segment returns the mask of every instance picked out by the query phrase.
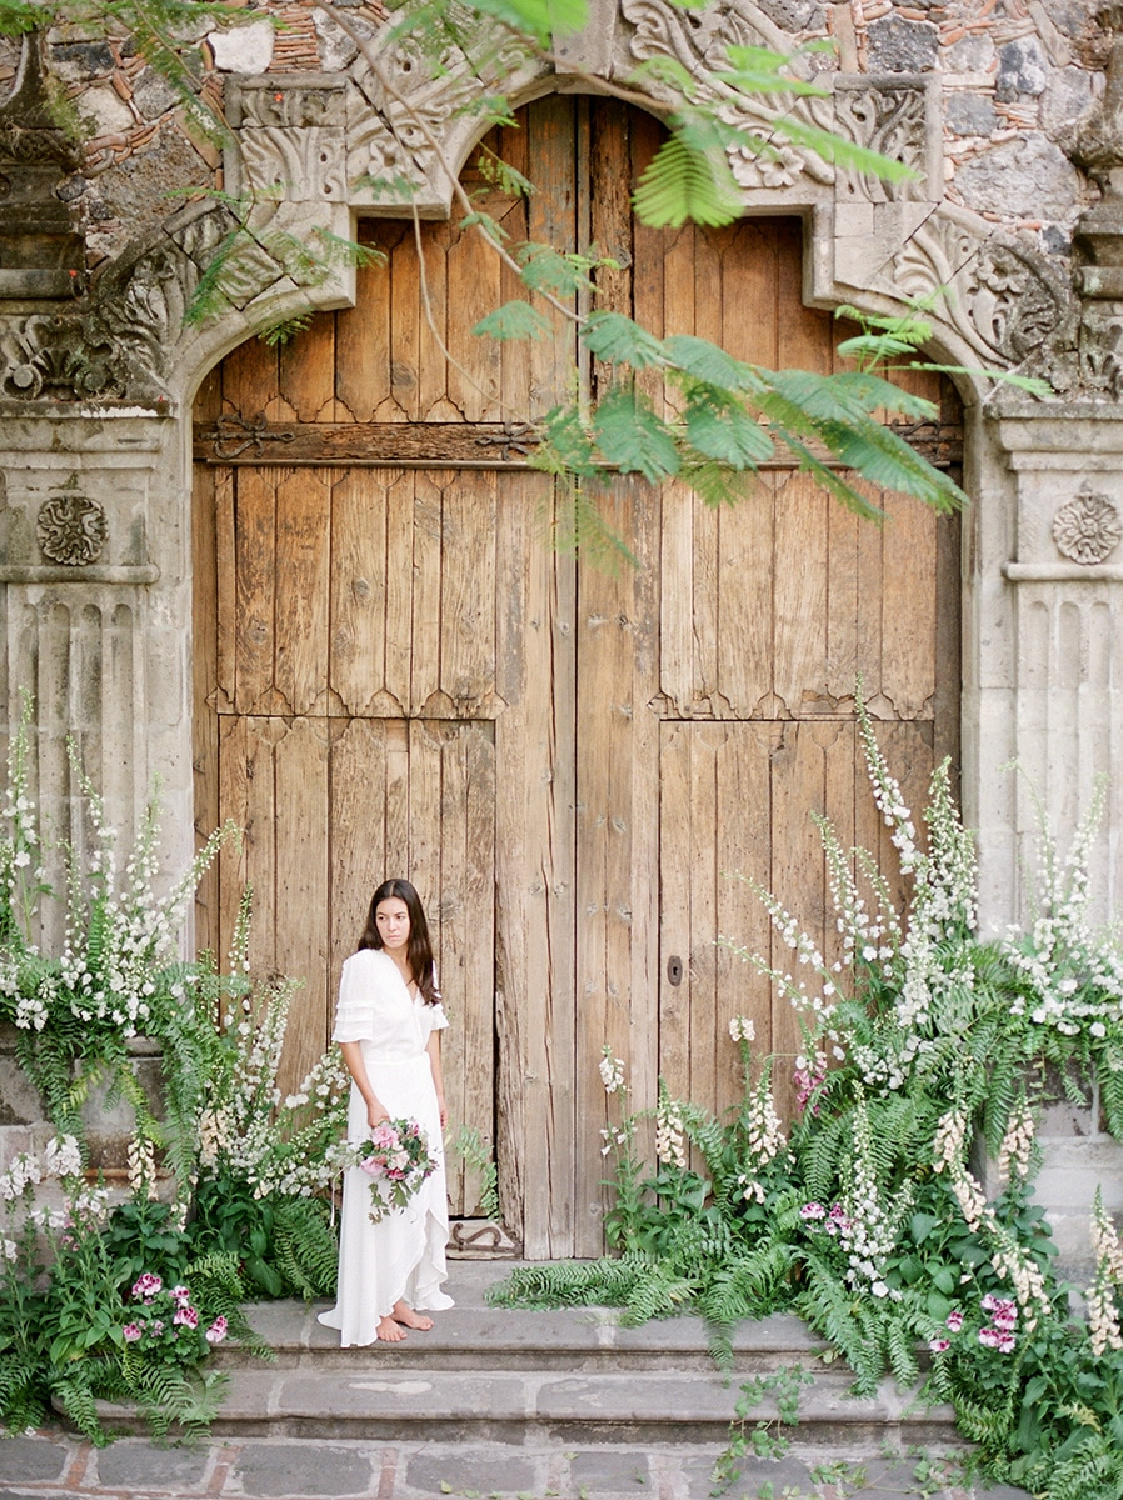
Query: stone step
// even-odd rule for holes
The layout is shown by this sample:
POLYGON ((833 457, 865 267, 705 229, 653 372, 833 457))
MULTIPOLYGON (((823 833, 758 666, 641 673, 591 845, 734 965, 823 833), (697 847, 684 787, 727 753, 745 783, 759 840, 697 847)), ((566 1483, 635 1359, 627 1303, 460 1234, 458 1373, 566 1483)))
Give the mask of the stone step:
MULTIPOLYGON (((396 1370, 232 1369, 229 1386, 213 1431, 218 1435, 329 1440, 352 1439, 408 1441, 497 1441, 507 1443, 713 1443, 725 1441, 739 1392, 738 1383, 717 1373, 656 1371, 575 1373, 526 1370, 400 1368, 396 1370)), ((847 1372, 821 1371, 801 1394, 799 1427, 786 1430, 803 1445, 830 1450, 832 1455, 923 1447, 958 1448, 949 1407, 925 1407, 886 1381, 875 1397, 856 1399, 849 1394, 853 1379, 847 1372)), ((99 1402, 103 1422, 117 1431, 141 1431, 142 1425, 130 1409, 99 1402)), ((776 1416, 775 1402, 767 1397, 752 1414, 751 1422, 776 1416)))
MULTIPOLYGON (((796 1317, 777 1315, 735 1330, 732 1370, 719 1369, 711 1355, 705 1323, 685 1315, 626 1329, 616 1309, 511 1310, 488 1307, 486 1291, 510 1271, 510 1263, 461 1262, 454 1265, 448 1288, 457 1306, 436 1316, 430 1333, 411 1332, 404 1342, 340 1350, 337 1333, 316 1321, 325 1303, 275 1302, 248 1307, 249 1322, 276 1354, 268 1365, 236 1346, 219 1346, 214 1361, 230 1378, 214 1433, 237 1437, 527 1444, 725 1443, 744 1377, 798 1364, 814 1376, 801 1395, 799 1426, 790 1433, 801 1445, 860 1455, 919 1446, 959 1447, 948 1407, 923 1407, 886 1382, 874 1398, 857 1400, 849 1395, 854 1377, 839 1363, 823 1363, 824 1344, 796 1317)), ((135 1411, 101 1402, 102 1420, 118 1432, 143 1430, 135 1411)), ((777 1415, 770 1397, 752 1412, 751 1422, 777 1415)))
MULTIPOLYGON (((715 1364, 709 1333, 703 1319, 687 1316, 651 1322, 639 1327, 623 1327, 617 1309, 586 1308, 545 1311, 508 1310, 460 1305, 436 1316, 430 1333, 412 1333, 405 1343, 340 1349, 337 1332, 317 1322, 325 1303, 274 1302, 253 1305, 245 1309, 252 1327, 275 1351, 274 1369, 397 1371, 404 1365, 418 1369, 469 1369, 606 1371, 675 1369, 714 1372, 715 1364)), ((767 1373, 789 1364, 816 1365, 826 1347, 796 1316, 775 1315, 759 1322, 740 1326, 734 1333, 732 1370, 736 1373, 767 1373)), ((245 1349, 233 1344, 216 1350, 215 1362, 225 1369, 260 1368, 260 1362, 245 1349)))

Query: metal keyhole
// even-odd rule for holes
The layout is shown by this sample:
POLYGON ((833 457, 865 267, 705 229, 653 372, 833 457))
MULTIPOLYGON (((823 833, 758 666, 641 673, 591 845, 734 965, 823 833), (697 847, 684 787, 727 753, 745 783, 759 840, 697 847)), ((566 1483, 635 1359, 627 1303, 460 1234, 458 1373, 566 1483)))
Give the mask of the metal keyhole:
POLYGON ((667 967, 667 975, 669 983, 673 986, 680 986, 683 975, 683 961, 678 955, 671 955, 668 960, 667 967))

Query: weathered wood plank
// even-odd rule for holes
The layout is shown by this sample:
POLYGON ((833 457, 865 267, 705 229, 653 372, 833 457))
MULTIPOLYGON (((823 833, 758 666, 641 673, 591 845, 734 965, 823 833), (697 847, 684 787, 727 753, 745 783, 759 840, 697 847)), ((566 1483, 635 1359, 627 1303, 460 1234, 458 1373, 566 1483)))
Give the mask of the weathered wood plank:
POLYGON ((385 876, 388 769, 387 740, 395 734, 404 740, 405 725, 399 721, 355 718, 348 721, 332 742, 330 792, 330 936, 329 1001, 334 1005, 343 960, 355 951, 372 893, 385 876))
POLYGON ((773 649, 775 693, 790 716, 801 717, 827 707, 825 678, 827 654, 827 513, 832 502, 809 476, 795 474, 776 491, 775 523, 773 649))
POLYGON ((370 423, 379 407, 390 395, 390 305, 391 291, 389 253, 405 232, 403 225, 382 223, 363 230, 360 236, 364 243, 373 243, 388 259, 356 268, 356 306, 336 314, 335 364, 335 387, 337 399, 357 423, 370 423))
POLYGON ((379 694, 384 700, 378 707, 405 712, 403 703, 386 704, 385 681, 387 590, 387 477, 378 471, 345 471, 334 483, 331 494, 331 529, 329 683, 345 714, 370 713, 379 694))
MULTIPOLYGON (((460 887, 461 899, 457 934, 464 992, 463 1035, 462 1119, 494 1148, 496 1046, 494 933, 496 810, 496 771, 494 726, 465 725, 460 733, 464 759, 464 869, 460 887)), ((479 1212, 479 1180, 473 1173, 465 1185, 464 1210, 468 1213, 479 1212)))
POLYGON ((391 395, 402 421, 412 423, 420 420, 420 349, 421 325, 424 321, 421 291, 420 268, 415 234, 408 232, 391 253, 391 395))
MULTIPOLYGON (((575 171, 575 112, 573 99, 553 94, 535 103, 528 115, 528 175, 537 188, 528 205, 528 234, 531 241, 549 244, 565 254, 577 250, 575 171)), ((530 417, 539 418, 566 397, 575 363, 576 345, 572 326, 540 299, 534 299, 536 304, 554 323, 554 335, 530 345, 530 417)))
POLYGON ((274 670, 275 496, 277 470, 251 469, 239 473, 236 504, 235 706, 238 712, 269 711, 274 670))
POLYGON ((413 587, 411 635, 412 640, 410 714, 428 714, 438 717, 447 717, 437 699, 440 687, 441 618, 443 555, 443 516, 445 491, 451 487, 454 478, 446 471, 418 471, 414 489, 412 572, 413 587))
POLYGON ((213 535, 215 579, 214 668, 214 702, 215 712, 233 708, 236 691, 237 625, 237 574, 236 503, 238 476, 229 467, 218 470, 213 496, 213 513, 209 522, 213 535))
POLYGON ((452 478, 444 493, 441 542, 439 689, 456 715, 474 713, 485 700, 495 700, 495 560, 496 476, 492 473, 465 471, 452 478))
MULTIPOLYGON (((217 684, 217 601, 218 573, 215 536, 216 489, 232 482, 228 471, 197 469, 192 502, 194 553, 192 611, 193 639, 193 669, 192 700, 195 729, 193 755, 194 824, 197 848, 220 822, 218 716, 212 706, 217 684)), ((218 868, 213 864, 200 881, 195 897, 195 932, 198 948, 218 951, 218 868)))
POLYGON ((303 981, 303 988, 294 996, 278 1082, 283 1094, 292 1091, 323 1052, 329 1035, 328 984, 329 847, 328 795, 329 777, 329 727, 327 721, 299 717, 277 743, 275 753, 275 782, 277 805, 285 814, 277 820, 275 922, 277 967, 289 977, 303 981))
POLYGON ((887 498, 883 545, 882 630, 883 665, 881 689, 901 719, 931 714, 935 684, 937 595, 936 514, 921 501, 911 496, 895 495, 887 498))
POLYGON ((401 705, 403 713, 408 712, 412 701, 413 618, 415 581, 414 564, 414 517, 415 495, 419 475, 409 472, 379 471, 379 479, 386 487, 386 595, 384 684, 392 702, 401 705))
POLYGON ((224 359, 222 366, 223 411, 249 419, 266 414, 279 398, 279 358, 277 349, 266 345, 257 339, 251 339, 237 347, 224 359))
POLYGON ((304 469, 280 472, 276 489, 275 628, 274 685, 291 712, 303 716, 316 706, 325 713, 329 671, 329 600, 331 561, 331 472, 304 469))
POLYGON ((327 312, 315 313, 310 326, 279 347, 279 388, 281 397, 287 402, 301 424, 334 419, 335 381, 335 315, 327 312))
POLYGON ((686 1096, 690 1085, 691 1000, 693 987, 691 946, 693 938, 692 905, 696 867, 693 822, 693 726, 672 721, 661 724, 660 745, 660 882, 661 890, 659 992, 659 1071, 674 1096, 686 1096), (681 964, 681 980, 676 984, 670 973, 674 960, 681 964))

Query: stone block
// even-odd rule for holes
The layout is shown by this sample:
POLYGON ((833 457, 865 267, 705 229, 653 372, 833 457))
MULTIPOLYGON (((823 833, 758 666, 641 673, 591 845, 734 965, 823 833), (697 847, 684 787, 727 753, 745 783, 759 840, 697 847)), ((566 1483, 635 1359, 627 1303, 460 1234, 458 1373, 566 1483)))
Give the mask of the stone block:
POLYGON ((1112 1213, 1123 1211, 1123 1142, 1101 1136, 1090 1139, 1057 1140, 1043 1143, 1045 1160, 1034 1186, 1036 1201, 1050 1210, 1089 1213, 1097 1185, 1101 1188, 1105 1207, 1112 1213))
POLYGON ((65 1446, 45 1438, 24 1436, 16 1436, 0 1442, 0 1482, 38 1482, 53 1483, 61 1479, 68 1463, 68 1452, 65 1446))
POLYGON ((97 1476, 100 1486, 144 1490, 177 1489, 201 1489, 209 1460, 207 1449, 158 1448, 146 1440, 125 1438, 97 1454, 97 1476))
POLYGON ((997 119, 990 97, 980 93, 963 92, 950 95, 945 103, 945 120, 948 128, 954 135, 990 137, 996 127, 997 119))
POLYGON ((367 1454, 322 1443, 310 1444, 277 1441, 259 1443, 242 1450, 234 1468, 243 1494, 251 1496, 328 1496, 365 1495, 370 1493, 372 1460, 367 1454))
POLYGON ((405 1483, 409 1488, 420 1492, 427 1497, 440 1494, 442 1483, 453 1485, 455 1491, 474 1490, 481 1495, 526 1493, 534 1491, 536 1484, 536 1465, 530 1457, 498 1454, 493 1450, 464 1448, 457 1451, 454 1457, 447 1452, 422 1451, 411 1458, 405 1468, 405 1483))
POLYGON ((1012 100, 1021 95, 1038 95, 1044 92, 1049 80, 1050 69, 1043 47, 1036 36, 1024 36, 1010 41, 998 48, 998 69, 996 77, 996 95, 1001 100, 1012 100))
POLYGON ((954 177, 955 186, 965 205, 975 210, 1033 219, 1057 219, 1065 217, 1080 201, 1080 181, 1075 168, 1058 146, 1038 132, 1027 132, 1021 139, 1005 142, 986 151, 959 168, 954 177))
POLYGON ((128 104, 121 98, 110 83, 96 85, 86 90, 79 96, 78 105, 79 114, 90 122, 95 136, 118 134, 128 131, 137 122, 128 104))
POLYGON ((266 72, 273 60, 274 30, 271 19, 260 19, 225 30, 214 30, 207 35, 218 71, 252 75, 266 72))
POLYGON ((868 29, 869 50, 868 67, 870 73, 891 72, 921 73, 935 68, 938 51, 939 34, 936 26, 928 22, 911 20, 893 14, 871 23, 868 29))
POLYGON ((992 39, 986 31, 967 34, 945 50, 940 61, 945 72, 955 73, 985 74, 995 58, 995 47, 992 39))
POLYGON ((585 1489, 593 1495, 606 1491, 614 1494, 645 1491, 652 1485, 647 1452, 640 1450, 625 1448, 606 1450, 589 1450, 577 1453, 570 1463, 571 1485, 579 1491, 585 1489))

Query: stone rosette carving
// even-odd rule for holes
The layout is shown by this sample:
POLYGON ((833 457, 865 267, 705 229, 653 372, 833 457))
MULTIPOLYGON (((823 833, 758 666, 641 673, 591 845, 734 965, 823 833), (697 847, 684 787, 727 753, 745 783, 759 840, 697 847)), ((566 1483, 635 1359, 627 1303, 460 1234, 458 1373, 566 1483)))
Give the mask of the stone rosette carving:
POLYGON ((1116 505, 1104 494, 1096 493, 1085 487, 1080 493, 1057 510, 1052 525, 1053 539, 1061 555, 1082 566, 1093 566, 1105 562, 1115 550, 1123 536, 1123 520, 1116 505))
POLYGON ((37 519, 36 534, 41 554, 49 562, 68 567, 82 567, 94 563, 100 557, 107 535, 106 513, 100 505, 80 493, 69 491, 48 497, 40 507, 37 519))

